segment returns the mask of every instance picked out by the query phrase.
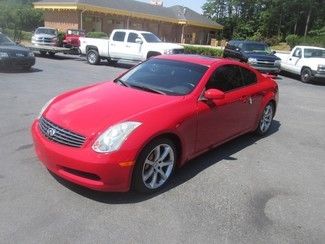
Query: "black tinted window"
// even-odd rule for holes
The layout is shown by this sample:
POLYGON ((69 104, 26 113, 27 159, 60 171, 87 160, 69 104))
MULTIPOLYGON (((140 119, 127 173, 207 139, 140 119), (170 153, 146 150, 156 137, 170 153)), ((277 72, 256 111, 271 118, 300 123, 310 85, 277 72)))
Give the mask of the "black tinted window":
POLYGON ((228 91, 241 87, 243 83, 242 82, 242 76, 239 67, 234 65, 226 65, 218 68, 217 69, 211 77, 206 87, 206 89, 210 89, 215 88, 213 89, 218 89, 225 92, 228 91))
POLYGON ((254 72, 251 71, 245 68, 240 67, 241 73, 242 71, 243 81, 244 85, 249 85, 253 84, 257 82, 257 78, 254 72))
POLYGON ((113 39, 114 41, 118 41, 123 42, 126 34, 125 32, 115 32, 113 39))
POLYGON ((135 39, 136 40, 137 37, 138 39, 138 35, 135 33, 129 33, 129 34, 127 42, 136 43, 135 39))

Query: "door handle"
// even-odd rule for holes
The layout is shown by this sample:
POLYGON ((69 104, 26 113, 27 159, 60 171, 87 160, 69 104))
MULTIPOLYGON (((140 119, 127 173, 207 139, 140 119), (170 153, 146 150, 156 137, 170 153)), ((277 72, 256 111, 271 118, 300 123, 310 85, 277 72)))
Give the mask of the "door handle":
POLYGON ((293 58, 289 58, 290 62, 292 59, 293 58))

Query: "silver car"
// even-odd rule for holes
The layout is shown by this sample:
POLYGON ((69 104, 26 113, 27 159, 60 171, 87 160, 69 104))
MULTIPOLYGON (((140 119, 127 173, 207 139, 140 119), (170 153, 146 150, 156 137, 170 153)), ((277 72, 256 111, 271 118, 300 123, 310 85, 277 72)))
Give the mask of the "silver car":
POLYGON ((32 44, 34 45, 38 45, 57 46, 58 44, 58 30, 56 29, 44 27, 40 27, 36 29, 33 36, 32 37, 32 44))

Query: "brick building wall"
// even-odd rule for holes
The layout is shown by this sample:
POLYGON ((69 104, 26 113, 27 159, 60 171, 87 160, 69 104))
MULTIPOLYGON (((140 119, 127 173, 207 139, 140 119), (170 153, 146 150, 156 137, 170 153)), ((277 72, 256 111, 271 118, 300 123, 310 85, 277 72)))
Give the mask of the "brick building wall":
POLYGON ((56 28, 61 31, 65 31, 67 29, 78 29, 79 27, 80 20, 80 16, 77 11, 63 10, 61 11, 44 11, 44 23, 46 27, 56 28))
MULTIPOLYGON (((139 30, 149 31, 157 35, 161 40, 171 42, 181 42, 182 30, 182 25, 152 20, 109 14, 91 12, 83 13, 83 20, 82 27, 86 32, 99 31, 109 34, 111 33, 113 29, 121 29, 125 28, 139 30)), ((44 12, 45 26, 59 29, 61 31, 65 31, 68 29, 81 29, 81 11, 66 10, 54 11, 47 10, 44 12)), ((210 29, 192 26, 184 26, 184 39, 185 43, 194 44, 209 44, 209 37, 210 29)))

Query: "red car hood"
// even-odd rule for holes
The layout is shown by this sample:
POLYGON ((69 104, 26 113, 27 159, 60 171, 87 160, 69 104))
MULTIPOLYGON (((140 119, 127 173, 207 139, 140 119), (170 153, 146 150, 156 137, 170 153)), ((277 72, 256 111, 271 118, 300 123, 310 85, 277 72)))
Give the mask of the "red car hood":
POLYGON ((183 97, 175 96, 162 95, 126 87, 110 82, 105 82, 94 86, 59 96, 48 108, 44 114, 45 117, 59 126, 88 137, 104 130, 110 126, 120 122, 137 118, 136 121, 141 121, 141 114, 146 113, 181 99, 183 97))

